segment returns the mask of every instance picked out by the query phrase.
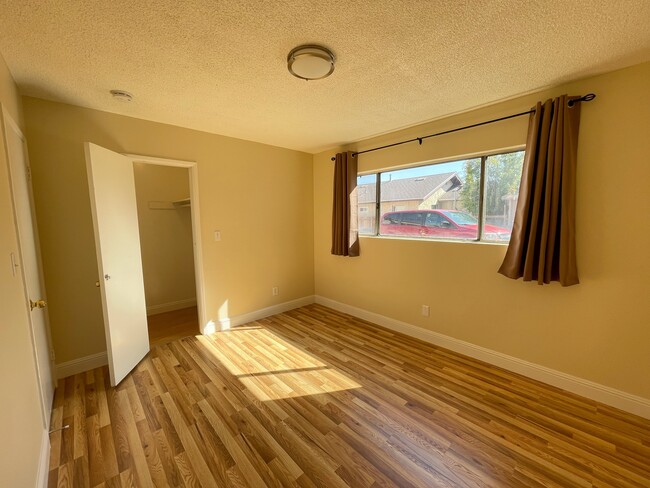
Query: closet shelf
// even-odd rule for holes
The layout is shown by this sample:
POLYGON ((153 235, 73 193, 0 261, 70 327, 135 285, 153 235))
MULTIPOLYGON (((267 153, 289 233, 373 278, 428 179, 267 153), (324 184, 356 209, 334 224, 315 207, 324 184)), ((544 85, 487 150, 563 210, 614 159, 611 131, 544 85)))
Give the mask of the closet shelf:
POLYGON ((191 201, 189 197, 184 199, 183 199, 172 202, 175 207, 190 207, 191 205, 191 201))
POLYGON ((191 202, 190 198, 187 198, 174 201, 149 201, 148 204, 149 209, 164 210, 172 210, 191 206, 191 202))

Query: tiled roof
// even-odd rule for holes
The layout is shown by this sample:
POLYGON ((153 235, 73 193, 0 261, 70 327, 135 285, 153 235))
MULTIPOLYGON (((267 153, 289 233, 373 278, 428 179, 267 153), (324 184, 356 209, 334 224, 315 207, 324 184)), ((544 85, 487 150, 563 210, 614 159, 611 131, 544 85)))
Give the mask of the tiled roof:
MULTIPOLYGON (((422 200, 435 190, 443 185, 448 181, 455 177, 455 181, 451 182, 452 187, 454 186, 459 187, 462 183, 458 178, 456 172, 452 172, 434 175, 410 178, 398 179, 387 181, 381 183, 381 201, 389 201, 422 200)), ((365 184, 357 186, 358 198, 358 203, 374 203, 376 200, 376 186, 373 182, 372 184, 365 184)))

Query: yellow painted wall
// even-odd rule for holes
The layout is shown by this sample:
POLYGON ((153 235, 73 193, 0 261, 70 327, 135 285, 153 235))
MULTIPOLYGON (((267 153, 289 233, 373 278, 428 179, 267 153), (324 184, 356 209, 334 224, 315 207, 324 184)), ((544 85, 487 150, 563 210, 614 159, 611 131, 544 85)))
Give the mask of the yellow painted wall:
POLYGON ((189 169, 183 168, 143 163, 134 163, 134 171, 142 261, 146 303, 148 311, 153 308, 153 312, 185 308, 181 305, 174 307, 176 302, 184 302, 186 308, 188 300, 196 300, 196 295, 190 207, 175 207, 171 209, 152 208, 149 202, 171 202, 188 198, 190 194, 189 169), (166 304, 165 310, 159 309, 166 304))
MULTIPOLYGON (((19 273, 12 277, 10 254, 20 255, 15 227, 8 169, 4 141, 4 134, 0 133, 0 334, 0 418, 4 419, 0 449, 0 485, 10 487, 25 487, 36 486, 36 480, 41 442, 45 435, 41 412, 37 378, 30 333, 30 328, 22 280, 19 273)), ((0 104, 18 124, 22 125, 22 110, 15 84, 1 55, 0 58, 0 104)))
MULTIPOLYGON (((361 238, 361 255, 358 259, 330 256, 330 223, 333 167, 330 159, 336 149, 314 156, 314 248, 316 294, 646 398, 650 398, 650 197, 650 101, 647 96, 650 85, 650 62, 641 65, 584 80, 368 140, 346 149, 361 150, 528 110, 537 101, 564 93, 574 94, 597 93, 596 101, 583 105, 578 153, 577 215, 577 250, 581 285, 565 288, 556 284, 545 286, 507 279, 496 272, 504 256, 506 247, 487 244, 430 242, 381 238, 361 238), (431 318, 420 316, 421 304, 431 305, 431 318)), ((516 147, 525 143, 528 119, 524 117, 424 141, 424 145, 411 144, 360 156, 359 172, 516 147)))
POLYGON ((100 298, 95 282, 98 278, 83 145, 85 140, 115 151, 174 159, 197 161, 198 168, 207 319, 213 320, 242 314, 313 294, 313 213, 312 156, 305 153, 38 99, 24 98, 25 121, 33 170, 33 177, 54 346, 58 364, 104 351, 105 347, 100 298), (280 296, 271 297, 271 286, 279 286, 280 296), (214 242, 214 230, 221 230, 222 241, 214 242))

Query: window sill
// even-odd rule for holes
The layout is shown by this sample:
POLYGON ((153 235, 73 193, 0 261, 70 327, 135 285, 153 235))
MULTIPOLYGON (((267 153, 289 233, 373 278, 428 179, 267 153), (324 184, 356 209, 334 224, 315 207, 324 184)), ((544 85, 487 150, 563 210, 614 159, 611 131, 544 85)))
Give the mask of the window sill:
POLYGON ((367 235, 360 234, 359 237, 364 239, 381 240, 391 240, 402 241, 423 242, 444 243, 463 244, 473 244, 499 246, 507 246, 510 242, 483 241, 464 239, 445 239, 425 238, 421 238, 402 236, 367 235))

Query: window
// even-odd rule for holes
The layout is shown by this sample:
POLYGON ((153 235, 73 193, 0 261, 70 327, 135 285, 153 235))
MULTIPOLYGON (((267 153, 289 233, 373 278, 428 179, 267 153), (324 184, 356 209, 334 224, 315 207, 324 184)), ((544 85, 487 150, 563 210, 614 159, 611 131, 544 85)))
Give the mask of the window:
POLYGON ((358 215, 358 230, 361 235, 375 235, 377 213, 376 210, 376 175, 370 175, 366 176, 359 176, 357 179, 357 202, 359 210, 358 215), (364 211, 360 209, 369 209, 364 211))
POLYGON ((358 200, 359 230, 362 235, 397 236, 430 239, 474 240, 500 242, 509 242, 515 212, 523 163, 524 151, 518 151, 444 163, 425 165, 406 169, 359 176, 357 184, 358 200))

